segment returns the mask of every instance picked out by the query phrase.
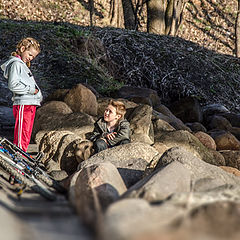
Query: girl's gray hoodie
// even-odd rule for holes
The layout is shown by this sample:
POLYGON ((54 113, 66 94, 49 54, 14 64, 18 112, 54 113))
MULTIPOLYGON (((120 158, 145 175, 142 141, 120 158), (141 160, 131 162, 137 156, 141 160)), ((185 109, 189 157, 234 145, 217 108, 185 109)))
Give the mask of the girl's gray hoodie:
POLYGON ((37 105, 39 106, 42 100, 42 94, 38 86, 35 81, 33 76, 30 70, 27 66, 21 59, 17 57, 11 56, 6 62, 1 65, 1 68, 4 72, 4 77, 9 80, 8 81, 8 87, 13 93, 13 105, 37 105), (35 89, 38 89, 38 93, 34 95, 35 89))

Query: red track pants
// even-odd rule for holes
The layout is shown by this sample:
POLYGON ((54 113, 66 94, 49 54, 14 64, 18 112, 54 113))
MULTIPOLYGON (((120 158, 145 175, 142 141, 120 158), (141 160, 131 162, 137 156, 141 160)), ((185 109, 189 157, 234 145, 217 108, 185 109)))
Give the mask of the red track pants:
POLYGON ((13 105, 13 113, 15 120, 14 139, 13 143, 15 144, 23 150, 26 151, 30 142, 33 125, 35 116, 36 109, 36 105, 13 105))

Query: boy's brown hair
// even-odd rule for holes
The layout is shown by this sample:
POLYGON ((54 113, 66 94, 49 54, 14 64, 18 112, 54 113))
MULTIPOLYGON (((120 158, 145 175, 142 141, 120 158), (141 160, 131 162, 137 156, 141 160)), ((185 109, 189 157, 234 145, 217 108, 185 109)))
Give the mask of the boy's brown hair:
POLYGON ((118 120, 122 120, 124 117, 126 113, 126 108, 124 103, 120 101, 112 100, 110 100, 109 103, 109 105, 111 105, 116 108, 116 114, 121 115, 121 118, 118 120))

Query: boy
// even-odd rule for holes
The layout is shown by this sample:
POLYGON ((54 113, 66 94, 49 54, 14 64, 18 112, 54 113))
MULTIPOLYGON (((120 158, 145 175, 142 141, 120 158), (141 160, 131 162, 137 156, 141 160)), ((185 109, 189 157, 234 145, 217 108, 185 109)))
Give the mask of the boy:
POLYGON ((97 153, 108 148, 116 146, 121 144, 125 144, 130 142, 130 125, 128 121, 124 117, 126 112, 126 108, 123 102, 111 100, 110 101, 107 108, 105 109, 104 116, 100 118, 96 121, 94 125, 94 129, 92 135, 90 139, 93 143, 93 147, 96 153, 97 153))

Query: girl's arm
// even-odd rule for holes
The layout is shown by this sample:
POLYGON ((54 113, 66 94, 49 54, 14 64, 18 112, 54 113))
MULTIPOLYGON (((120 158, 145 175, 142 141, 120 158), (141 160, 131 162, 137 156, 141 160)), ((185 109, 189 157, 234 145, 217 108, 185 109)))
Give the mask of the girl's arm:
POLYGON ((13 93, 18 94, 34 94, 35 92, 35 85, 28 85, 22 81, 21 76, 23 69, 21 69, 21 63, 15 62, 13 62, 12 65, 9 70, 8 85, 9 88, 13 93))

